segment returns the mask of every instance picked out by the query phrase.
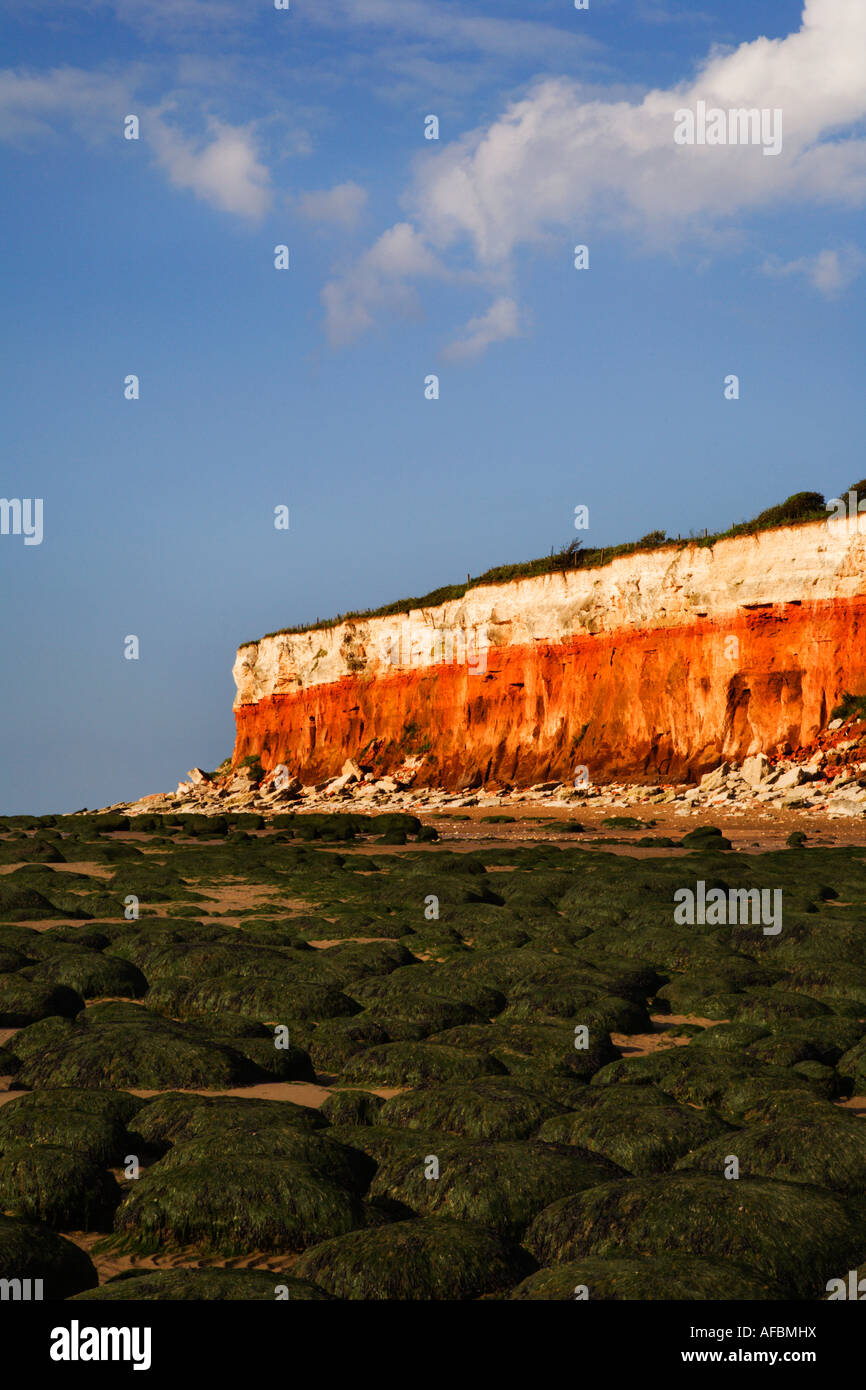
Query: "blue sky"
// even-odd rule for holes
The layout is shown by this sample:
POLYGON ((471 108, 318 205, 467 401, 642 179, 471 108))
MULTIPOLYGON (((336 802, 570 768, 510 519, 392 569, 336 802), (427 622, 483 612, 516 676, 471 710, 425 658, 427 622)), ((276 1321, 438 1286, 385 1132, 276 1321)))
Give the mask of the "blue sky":
POLYGON ((42 545, 0 535, 4 638, 2 812, 72 810, 168 788, 194 764, 212 768, 232 749, 232 663, 237 643, 276 628, 417 593, 568 542, 576 504, 590 506, 589 544, 729 525, 804 487, 834 494, 862 475, 866 163, 866 9, 860 0, 754 3, 594 0, 581 12, 566 0, 292 0, 289 12, 258 0, 16 0, 1 7, 0 156, 4 189, 2 420, 4 497, 45 499, 42 545), (785 144, 777 157, 754 147, 677 148, 673 113, 697 102, 783 110, 785 144), (273 508, 290 507, 290 530, 274 530, 273 508), (740 400, 724 400, 727 374, 740 375, 740 400), (290 270, 274 270, 274 247, 290 247, 290 270), (123 659, 126 635, 140 637, 140 660, 123 659), (574 270, 573 249, 590 246, 590 269, 574 270), (139 116, 140 139, 122 138, 126 115, 139 116), (140 399, 123 399, 127 374, 140 377, 140 399), (424 400, 427 375, 440 376, 440 399, 424 400), (427 116, 438 116, 440 140, 424 140, 427 116))

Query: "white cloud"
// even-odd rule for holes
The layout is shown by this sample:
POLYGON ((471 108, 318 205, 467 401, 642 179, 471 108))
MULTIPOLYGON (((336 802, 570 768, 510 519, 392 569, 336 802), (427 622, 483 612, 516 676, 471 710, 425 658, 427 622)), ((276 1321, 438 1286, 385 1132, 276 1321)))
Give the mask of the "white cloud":
POLYGON ((766 274, 780 276, 802 275, 820 292, 830 298, 838 296, 858 278, 866 265, 866 256, 856 247, 851 245, 837 249, 826 249, 813 256, 806 256, 784 263, 774 257, 769 258, 762 267, 766 274))
POLYGON ((191 190, 202 199, 221 210, 255 219, 261 217, 268 209, 271 199, 269 170, 259 161, 249 127, 237 127, 215 120, 210 121, 212 138, 203 144, 185 137, 156 116, 148 121, 148 132, 159 162, 175 187, 191 190))
POLYGON ((515 58, 534 61, 549 58, 562 62, 601 50, 602 45, 581 27, 584 17, 567 7, 568 22, 561 26, 525 19, 465 15, 460 6, 435 0, 357 0, 319 0, 306 16, 317 23, 334 27, 363 26, 367 33, 379 29, 391 43, 402 39, 431 41, 448 50, 474 51, 500 58, 515 58))
POLYGON ((854 139, 835 144, 837 134, 866 116, 866 5, 860 0, 807 0, 801 31, 780 40, 757 39, 728 54, 711 57, 693 82, 670 90, 649 92, 642 102, 583 100, 578 86, 564 79, 545 80, 489 126, 450 145, 418 172, 410 203, 418 226, 432 244, 443 247, 468 238, 482 264, 505 263, 519 244, 537 241, 566 227, 585 230, 590 220, 631 227, 648 239, 680 239, 741 215, 791 199, 863 197, 866 192, 866 141, 854 139), (673 142, 674 112, 702 99, 712 106, 782 109, 784 144, 777 158, 766 158, 756 146, 678 146, 673 142))
POLYGON ((214 119, 209 122, 209 136, 203 140, 191 139, 165 120, 163 112, 175 104, 173 97, 155 109, 136 95, 148 76, 143 68, 130 68, 121 73, 85 71, 74 67, 33 72, 26 70, 0 70, 0 139, 18 143, 47 135, 74 134, 94 142, 114 140, 118 148, 122 145, 123 121, 127 113, 140 116, 142 142, 151 148, 173 186, 191 190, 200 198, 223 211, 258 219, 270 206, 270 172, 259 160, 250 126, 236 126, 214 119))
POLYGON ((493 303, 485 314, 472 318, 465 327, 459 338, 446 348, 443 355, 447 360, 459 362, 478 358, 494 343, 518 337, 520 333, 519 312, 516 302, 509 297, 500 297, 493 303))
POLYGON ((374 324, 377 315, 382 312, 404 316, 416 315, 419 310, 417 294, 410 282, 413 278, 445 275, 444 269, 412 226, 407 223, 399 223, 384 233, 341 278, 328 282, 321 293, 326 313, 326 329, 330 343, 336 347, 346 346, 374 324))
MULTIPOLYGON (((782 39, 758 38, 726 53, 712 52, 695 79, 667 90, 652 90, 641 100, 603 98, 564 78, 543 80, 492 123, 417 161, 414 181, 403 202, 412 220, 403 227, 428 254, 473 251, 478 274, 507 280, 513 273, 513 256, 520 246, 552 242, 560 251, 600 228, 622 228, 645 245, 669 249, 690 237, 715 246, 748 215, 798 202, 866 202, 866 140, 857 137, 857 126, 866 116, 866 3, 862 0, 806 0, 800 30, 782 39), (673 140, 678 109, 695 108, 698 101, 726 110, 742 108, 782 112, 782 147, 771 159, 757 145, 679 145, 673 140)), ((826 293, 837 292, 849 271, 829 252, 812 269, 813 282, 826 293)), ((370 296, 353 316, 355 332, 374 317, 376 295, 370 296)), ((453 346, 452 353, 471 343, 484 348, 484 330, 480 323, 453 346)), ((355 10, 368 4, 376 10, 391 0, 351 0, 355 10)), ((332 303, 340 299, 339 282, 329 288, 332 303)))
POLYGON ((332 223, 348 228, 355 227, 362 214, 367 202, 367 192, 356 183, 350 181, 335 186, 329 190, 311 191, 300 196, 299 203, 299 212, 305 219, 316 222, 332 223))
POLYGON ((131 110, 129 103, 135 86, 133 74, 91 73, 72 66, 38 71, 23 69, 0 70, 0 139, 18 141, 46 135, 60 128, 96 140, 119 136, 123 116, 131 110))
MULTIPOLYGON (((368 42, 372 33, 379 33, 390 44, 419 42, 449 52, 461 51, 501 58, 570 60, 603 48, 586 30, 585 19, 567 5, 562 26, 527 19, 466 15, 462 2, 419 0, 293 0, 290 12, 275 12, 272 0, 264 0, 263 12, 275 25, 290 24, 303 34, 305 25, 348 31, 361 31, 368 42)), ((169 43, 196 35, 249 28, 256 7, 251 0, 65 0, 63 12, 112 10, 118 21, 149 38, 169 43)), ((57 0, 15 0, 19 16, 57 11, 57 0)))
POLYGON ((111 9, 119 21, 149 38, 164 40, 183 34, 194 34, 237 25, 246 18, 246 7, 235 0, 65 0, 61 8, 53 0, 16 0, 16 18, 23 19, 31 14, 50 13, 52 22, 57 20, 57 11, 62 8, 64 21, 76 10, 91 13, 111 9))

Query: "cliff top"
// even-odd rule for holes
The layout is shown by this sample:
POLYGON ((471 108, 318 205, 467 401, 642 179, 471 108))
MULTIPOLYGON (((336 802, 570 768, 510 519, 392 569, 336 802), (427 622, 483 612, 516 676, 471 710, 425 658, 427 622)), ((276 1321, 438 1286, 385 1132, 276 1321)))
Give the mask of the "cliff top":
MULTIPOLYGON (((467 576, 467 582, 443 586, 420 597, 409 597, 374 609, 349 611, 328 619, 317 618, 314 622, 287 626, 240 644, 238 650, 270 637, 333 628, 343 623, 390 616, 439 605, 462 597, 471 589, 485 585, 507 584, 519 580, 568 570, 601 568, 620 557, 643 551, 650 552, 667 548, 682 549, 690 546, 711 547, 719 541, 785 527, 816 524, 827 520, 829 504, 821 493, 807 491, 794 494, 781 503, 767 509, 751 520, 734 524, 726 531, 671 538, 662 530, 652 531, 637 541, 602 547, 582 547, 579 538, 557 552, 552 548, 550 555, 532 560, 494 567, 475 577, 467 576)), ((847 490, 866 496, 866 478, 847 490)))

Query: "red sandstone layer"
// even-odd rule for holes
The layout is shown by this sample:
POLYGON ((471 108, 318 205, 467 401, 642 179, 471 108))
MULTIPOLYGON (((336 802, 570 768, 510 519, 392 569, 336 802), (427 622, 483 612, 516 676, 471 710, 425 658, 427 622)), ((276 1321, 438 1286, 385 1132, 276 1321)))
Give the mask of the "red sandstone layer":
POLYGON ((255 752, 267 770, 282 763, 308 783, 334 777, 349 756, 386 774, 412 754, 425 755, 415 783, 455 789, 500 781, 522 786, 545 780, 573 781, 576 766, 585 766, 591 783, 617 779, 676 781, 701 774, 723 760, 738 761, 759 750, 770 754, 793 751, 815 738, 844 690, 866 690, 866 596, 816 602, 783 603, 742 611, 719 622, 698 618, 684 626, 577 635, 558 642, 491 647, 482 673, 465 664, 403 669, 372 675, 353 675, 286 694, 272 694, 236 707, 237 737, 234 762, 255 752))

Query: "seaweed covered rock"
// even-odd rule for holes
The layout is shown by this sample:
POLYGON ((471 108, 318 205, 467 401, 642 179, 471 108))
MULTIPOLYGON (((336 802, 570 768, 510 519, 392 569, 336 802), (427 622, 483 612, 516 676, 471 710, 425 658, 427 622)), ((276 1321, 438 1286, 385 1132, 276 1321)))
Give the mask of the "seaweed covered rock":
POLYGON ((47 1300, 63 1300, 98 1285, 98 1275, 88 1255, 77 1246, 43 1225, 0 1214, 0 1280, 14 1281, 43 1280, 42 1295, 47 1300))
POLYGON ((294 1270, 296 1276, 307 1279, 340 1299, 367 1300, 468 1300, 506 1290, 528 1274, 534 1265, 528 1255, 519 1247, 473 1224, 441 1218, 430 1218, 384 1225, 327 1241, 303 1253, 294 1270))
POLYGON ((787 1022, 773 1026, 772 1031, 753 1041, 747 1048, 748 1055, 763 1063, 784 1066, 793 1066, 802 1061, 815 1061, 833 1066, 863 1038, 866 1024, 852 1018, 829 1017, 787 1022))
POLYGON ((431 962, 422 966, 402 967, 387 974, 365 979, 352 986, 351 994, 368 1006, 385 1005, 394 1016, 411 1015, 416 1010, 435 1000, 464 1005, 471 1013, 473 1021, 480 1018, 486 1021, 505 1007, 506 1000, 501 992, 483 982, 467 977, 462 971, 451 966, 431 962))
POLYGON ((13 875, 3 875, 0 879, 0 915, 6 923, 12 922, 49 919, 58 915, 55 907, 43 894, 33 887, 26 886, 13 875))
MULTIPOLYGON (((376 1168, 375 1160, 359 1149, 346 1146, 328 1135, 327 1131, 309 1131, 298 1128, 269 1126, 260 1130, 237 1130, 222 1133, 219 1146, 220 1159, 283 1160, 304 1165, 325 1179, 358 1194, 366 1192, 376 1168)), ((160 1162, 160 1171, 181 1166, 205 1165, 214 1155, 214 1142, 211 1135, 199 1138, 188 1138, 175 1144, 160 1162)))
POLYGON ((74 1296, 70 1301, 173 1301, 333 1301, 331 1295, 312 1284, 284 1273, 250 1269, 179 1269, 162 1270, 131 1270, 118 1275, 99 1287, 74 1296))
POLYGON ((561 1112, 562 1107, 528 1084, 506 1077, 483 1077, 468 1083, 447 1083, 398 1095, 385 1102, 376 1122, 387 1127, 432 1130, 473 1139, 518 1140, 532 1136, 545 1121, 561 1112))
POLYGON ((0 1207, 8 1213, 60 1229, 89 1230, 108 1230, 120 1198, 120 1189, 114 1176, 79 1152, 55 1146, 20 1144, 16 1146, 4 1146, 0 1161, 0 1207))
POLYGON ((740 1053, 744 1053, 760 1040, 770 1038, 772 1035, 768 1026, 760 1024, 744 1022, 720 1023, 715 1026, 705 1028, 699 1035, 692 1039, 690 1046, 700 1051, 740 1053))
POLYGON ((132 963, 116 957, 107 956, 98 951, 61 947, 42 960, 32 975, 32 980, 52 985, 62 985, 74 991, 84 999, 113 997, 122 998, 141 998, 147 991, 147 981, 141 971, 132 963))
POLYGON ((866 1037, 843 1054, 837 1063, 837 1070, 839 1074, 849 1085, 854 1094, 863 1094, 866 1090, 866 1037))
POLYGON ((331 1125, 352 1126, 371 1125, 377 1123, 379 1113, 385 1103, 383 1098, 369 1091, 349 1089, 332 1091, 320 1107, 320 1112, 331 1125))
POLYGON ((49 1145, 72 1150, 101 1167, 115 1166, 122 1163, 129 1148, 130 1138, 127 1127, 144 1103, 139 1098, 110 1090, 87 1091, 69 1088, 57 1090, 48 1089, 20 1095, 0 1107, 0 1154, 20 1144, 49 1145))
POLYGON ((749 1178, 732 1181, 700 1174, 683 1173, 608 1183, 560 1200, 541 1212, 530 1228, 524 1242, 542 1265, 570 1262, 588 1255, 608 1256, 647 1251, 697 1255, 716 1261, 729 1261, 779 1286, 783 1298, 819 1298, 828 1277, 857 1259, 866 1241, 865 1218, 833 1193, 803 1185, 749 1178))
POLYGON ((402 1031, 400 1025, 409 1024, 414 1036, 426 1037, 454 1027, 482 1022, 482 1015, 471 1005, 463 1001, 446 999, 431 992, 420 992, 410 998, 402 997, 398 1000, 384 999, 367 1003, 365 1013, 372 1019, 377 1021, 396 1039, 402 1031))
POLYGON ((159 1162, 144 1172, 133 1186, 116 1214, 114 1242, 118 1249, 157 1252, 166 1245, 191 1245, 232 1257, 254 1251, 296 1251, 336 1235, 343 1234, 363 1224, 363 1209, 357 1193, 338 1184, 308 1163, 291 1159, 252 1156, 241 1149, 238 1155, 217 1151, 203 1162, 159 1162))
POLYGON ((71 1027, 71 1021, 55 1016, 49 1016, 18 1030, 6 1045, 7 1049, 16 1058, 17 1068, 31 1057, 41 1055, 48 1047, 61 1043, 71 1027))
POLYGON ((847 1112, 830 1110, 829 1116, 817 1111, 809 1118, 781 1115, 767 1123, 756 1124, 705 1144, 679 1159, 677 1169, 722 1174, 731 1154, 738 1158, 740 1177, 774 1178, 781 1181, 807 1184, 854 1196, 866 1195, 866 1128, 861 1120, 847 1112))
POLYGON ((234 1133, 260 1133, 268 1129, 280 1130, 288 1127, 309 1130, 323 1129, 327 1123, 317 1110, 285 1101, 262 1100, 257 1098, 211 1097, 169 1092, 146 1102, 136 1117, 135 1130, 149 1145, 164 1146, 187 1140, 207 1138, 212 1140, 216 1148, 224 1137, 234 1133))
POLYGON ((683 1104, 724 1108, 729 1093, 740 1083, 770 1084, 774 1080, 783 1080, 788 1087, 791 1083, 790 1075, 769 1067, 763 1067, 743 1054, 727 1051, 713 1052, 688 1046, 671 1048, 642 1056, 619 1060, 602 1069, 590 1079, 593 1087, 608 1087, 621 1084, 634 1085, 653 1084, 683 1104))
POLYGON ((227 974, 195 981, 184 977, 168 977, 152 984, 147 997, 149 1004, 182 1019, 207 1017, 216 1012, 234 1012, 272 1023, 278 1023, 293 1019, 329 1019, 349 1016, 361 1012, 361 1005, 334 986, 300 979, 281 980, 235 974, 227 974))
POLYGON ((500 1023, 537 1023, 559 1018, 579 1022, 596 1030, 631 1034, 651 1031, 652 1023, 646 1007, 631 1000, 612 995, 588 991, 575 991, 565 988, 544 987, 531 991, 512 1000, 500 1016, 500 1023))
POLYGON ((331 1072, 339 1071, 351 1057, 372 1047, 385 1044, 393 1039, 379 1021, 364 1012, 349 1018, 325 1020, 316 1027, 309 1041, 309 1053, 315 1067, 322 1071, 331 1072))
POLYGON ((345 942, 320 951, 320 957, 335 984, 357 998, 355 990, 349 987, 367 979, 384 977, 403 967, 416 966, 420 963, 407 947, 396 941, 373 941, 369 942, 345 942))
MULTIPOLYGON (((765 990, 753 990, 736 996, 720 996, 716 1002, 723 1016, 733 1021, 765 1023, 784 1022, 790 1020, 808 1020, 827 1017, 831 1011, 827 1004, 807 995, 779 988, 765 990)), ((716 1017, 719 1013, 708 1013, 708 1017, 716 1017)))
POLYGON ((34 1022, 53 1016, 70 1019, 84 1009, 84 999, 72 989, 37 979, 26 978, 22 971, 9 975, 0 975, 0 1028, 22 1028, 34 1022))
POLYGON ((599 1071, 621 1058, 621 1052, 613 1045, 607 1031, 590 1027, 588 1039, 580 1038, 569 1020, 560 1024, 528 1024, 498 1019, 486 1029, 475 1026, 454 1028, 433 1036, 429 1041, 437 1045, 444 1044, 459 1047, 484 1049, 511 1074, 517 1075, 542 1071, 588 1081, 599 1071), (588 1041, 588 1046, 575 1046, 576 1041, 588 1041))
POLYGON ((691 970, 676 976, 657 992, 657 1004, 672 1013, 701 1015, 705 1006, 715 997, 773 984, 777 976, 765 967, 743 956, 732 954, 714 961, 713 965, 691 970))
MULTIPOLYGON (((285 1043, 269 1033, 264 1037, 248 1038, 212 1033, 210 1037, 217 1042, 229 1047, 242 1058, 246 1059, 257 1072, 259 1081, 267 1078, 280 1082, 297 1081, 311 1083, 316 1082, 316 1072, 309 1054, 299 1043, 292 1041, 285 1043)), ((208 1036, 209 1030, 205 1027, 203 1035, 208 1036)), ((297 1033, 295 1026, 291 1031, 297 1033)))
POLYGON ((667 1255, 661 1256, 590 1256, 537 1271, 519 1284, 508 1297, 513 1300, 574 1301, 578 1297, 596 1301, 743 1301, 777 1299, 781 1296, 777 1285, 732 1264, 685 1255, 667 1255))
POLYGON ((360 1130, 355 1140, 338 1131, 341 1142, 355 1144, 375 1159, 378 1166, 370 1187, 370 1196, 390 1199, 421 1215, 442 1215, 473 1222, 511 1237, 518 1237, 532 1219, 554 1196, 577 1192, 623 1174, 623 1170, 603 1157, 563 1145, 528 1142, 492 1142, 461 1139, 433 1131, 391 1130, 376 1126, 360 1130))
POLYGON ((141 1088, 158 1090, 173 1087, 221 1089, 249 1084, 260 1078, 257 1067, 233 1048, 205 1039, 200 1032, 133 1005, 98 1005, 79 1015, 58 1044, 49 1043, 43 1051, 32 1054, 23 1064, 16 1080, 25 1087, 141 1088))
POLYGON ((679 1104, 653 1086, 618 1085, 605 1088, 589 1087, 568 1112, 547 1120, 535 1136, 543 1141, 578 1145, 591 1152, 601 1154, 635 1175, 641 1176, 670 1170, 679 1158, 720 1135, 731 1133, 729 1127, 715 1114, 679 1104))
POLYGON ((437 1043, 423 1042, 397 1042, 368 1049, 349 1058, 341 1072, 344 1081, 383 1086, 418 1086, 427 1082, 465 1080, 488 1074, 505 1073, 506 1067, 491 1056, 437 1043))

